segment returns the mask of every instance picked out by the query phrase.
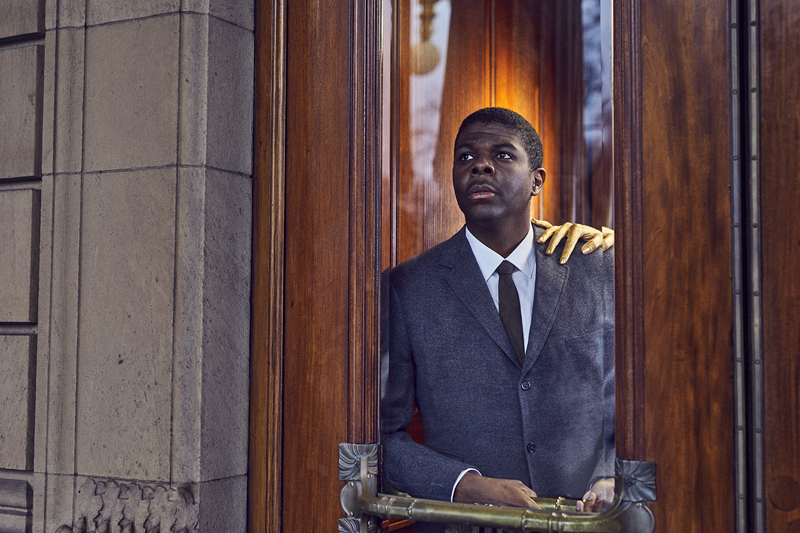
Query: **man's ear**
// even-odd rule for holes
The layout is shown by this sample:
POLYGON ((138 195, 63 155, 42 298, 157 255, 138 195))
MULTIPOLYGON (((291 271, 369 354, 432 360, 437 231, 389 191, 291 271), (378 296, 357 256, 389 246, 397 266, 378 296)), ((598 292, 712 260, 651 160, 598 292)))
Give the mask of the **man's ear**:
POLYGON ((532 178, 533 176, 532 185, 531 196, 535 196, 539 194, 543 187, 545 180, 546 176, 546 172, 544 168, 538 168, 532 172, 532 178))

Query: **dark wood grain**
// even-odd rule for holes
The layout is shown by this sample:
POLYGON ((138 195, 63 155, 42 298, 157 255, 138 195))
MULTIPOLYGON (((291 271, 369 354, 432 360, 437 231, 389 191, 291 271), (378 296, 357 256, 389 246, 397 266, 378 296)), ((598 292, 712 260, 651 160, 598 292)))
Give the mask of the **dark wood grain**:
POLYGON ((797 354, 800 343, 799 311, 800 305, 800 238, 792 229, 800 225, 800 178, 800 107, 797 96, 800 92, 800 66, 797 55, 800 45, 800 3, 796 0, 787 1, 761 0, 760 5, 760 97, 761 125, 760 162, 763 314, 764 416, 766 510, 767 532, 797 531, 800 526, 800 443, 800 361, 797 354))
POLYGON ((408 1, 394 2, 393 9, 392 76, 390 82, 392 122, 391 126, 392 146, 390 167, 392 188, 394 196, 392 218, 383 220, 384 225, 393 229, 393 266, 425 250, 425 228, 424 221, 426 188, 413 180, 411 136, 410 86, 411 66, 411 9, 408 1))
POLYGON ((283 319, 284 163, 285 99, 285 0, 264 1, 256 2, 256 44, 254 160, 253 193, 253 252, 252 287, 250 425, 248 495, 248 531, 252 533, 281 532, 282 459, 283 319))
POLYGON ((349 37, 350 23, 349 5, 345 3, 336 8, 310 1, 290 3, 287 7, 286 211, 285 270, 284 398, 282 508, 283 531, 301 527, 313 530, 332 528, 340 513, 335 504, 335 497, 340 484, 335 474, 337 458, 336 444, 348 440, 348 381, 349 245, 349 95, 349 37))
POLYGON ((728 189, 731 172, 728 94, 727 5, 724 1, 682 2, 620 2, 621 33, 617 38, 628 65, 617 71, 627 78, 618 81, 617 109, 621 112, 618 148, 623 187, 616 219, 623 220, 621 270, 625 277, 619 300, 621 353, 621 451, 636 453, 636 459, 655 460, 658 465, 658 500, 653 505, 659 531, 729 531, 734 529, 734 477, 732 351, 731 225, 728 189), (700 495, 713 495, 714 506, 697 506, 700 495), (629 233, 637 243, 627 244, 629 233))
POLYGON ((642 380, 644 359, 642 282, 643 276, 641 171, 642 149, 641 35, 640 5, 638 1, 622 0, 614 4, 614 54, 615 60, 614 83, 615 213, 617 241, 615 245, 615 274, 616 424, 616 450, 619 458, 643 460, 644 445, 643 422, 642 380))
POLYGON ((307 0, 287 4, 286 206, 284 328, 283 449, 283 530, 332 530, 342 513, 337 499, 342 484, 337 478, 338 442, 377 442, 377 311, 379 183, 380 93, 378 2, 339 2, 307 0))
POLYGON ((452 171, 454 140, 461 122, 469 113, 491 104, 490 85, 487 67, 490 63, 488 23, 489 3, 482 0, 454 2, 451 17, 438 138, 431 185, 426 194, 424 220, 426 249, 450 237, 465 221, 455 201, 452 186, 452 171))

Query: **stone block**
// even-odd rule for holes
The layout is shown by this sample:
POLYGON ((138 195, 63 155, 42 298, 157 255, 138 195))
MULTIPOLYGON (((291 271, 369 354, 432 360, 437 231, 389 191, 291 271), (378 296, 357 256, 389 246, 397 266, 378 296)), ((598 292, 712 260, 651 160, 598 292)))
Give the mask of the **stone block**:
POLYGON ((81 493, 83 480, 73 475, 42 474, 43 479, 35 489, 34 511, 38 511, 36 497, 43 493, 43 498, 46 503, 43 520, 43 528, 33 530, 37 533, 71 533, 81 531, 87 531, 86 527, 73 529, 59 529, 64 525, 72 524, 75 511, 75 500, 86 493, 81 493))
POLYGON ((200 479, 201 413, 203 347, 204 223, 206 180, 206 169, 198 167, 179 168, 176 249, 175 328, 175 373, 173 377, 172 478, 174 482, 192 482, 200 479))
POLYGON ((53 174, 53 160, 54 128, 56 107, 55 102, 55 93, 57 85, 55 80, 57 71, 56 66, 57 40, 55 31, 48 31, 45 35, 43 67, 44 71, 43 75, 42 146, 41 156, 42 164, 42 174, 53 174))
POLYGON ((255 3, 250 0, 183 0, 183 12, 192 12, 208 14, 220 19, 250 30, 254 30, 254 11, 255 3))
POLYGON ((207 164, 215 168, 247 174, 252 173, 252 133, 254 66, 254 38, 251 32, 230 24, 211 18, 209 24, 208 77, 207 164))
POLYGON ((57 28, 78 28, 85 27, 86 23, 86 8, 87 0, 45 0, 45 30, 51 30, 57 28))
POLYGON ((26 511, 8 510, 0 508, 0 530, 4 533, 30 533, 30 512, 26 511))
POLYGON ((229 478, 205 482, 199 485, 199 531, 204 531, 234 533, 245 533, 247 529, 247 476, 238 476, 229 478))
POLYGON ((86 17, 88 25, 95 25, 118 21, 129 20, 176 12, 180 11, 180 0, 135 0, 131 1, 109 0, 88 2, 86 17))
POLYGON ((37 518, 31 515, 35 501, 34 492, 37 487, 31 487, 30 481, 34 476, 27 473, 18 473, 10 471, 4 471, 0 480, 0 530, 4 533, 28 533, 41 530, 36 528, 37 518))
POLYGON ((186 13, 181 15, 181 40, 180 119, 179 160, 182 165, 204 166, 206 162, 207 141, 208 77, 209 16, 200 14, 186 13))
POLYGON ((35 464, 37 471, 73 475, 75 466, 75 428, 76 406, 75 401, 77 374, 79 288, 82 190, 83 181, 80 175, 43 176, 42 185, 43 204, 42 217, 43 227, 53 229, 42 233, 42 241, 40 298, 41 316, 49 318, 39 323, 39 353, 47 355, 48 365, 40 370, 37 383, 46 394, 37 395, 37 412, 43 414, 36 421, 37 433, 35 464))
POLYGON ((0 190, 0 258, 0 322, 23 323, 35 323, 37 319, 38 289, 38 267, 40 208, 40 191, 32 189, 0 190))
POLYGON ((42 153, 43 173, 71 173, 80 172, 82 167, 83 96, 84 82, 84 52, 85 30, 81 28, 53 30, 47 32, 45 43, 46 52, 45 65, 45 88, 44 139, 42 153))
POLYGON ((43 32, 44 30, 44 0, 3 0, 0 4, 0 39, 17 36, 43 32))
POLYGON ((180 163, 187 165, 206 165, 225 170, 247 174, 252 173, 253 60, 253 35, 250 31, 206 15, 183 14, 181 52, 181 73, 180 163))
POLYGON ((13 509, 28 510, 32 507, 32 503, 33 497, 31 487, 27 481, 19 479, 14 479, 0 478, 0 507, 13 509))
POLYGON ((84 145, 84 170, 89 171, 138 168, 174 164, 177 160, 177 128, 180 15, 171 15, 87 28, 86 49, 86 91, 84 145))
POLYGON ((43 48, 40 44, 0 50, 0 107, 3 111, 0 115, 0 179, 41 176, 41 162, 43 79, 43 48))
POLYGON ((0 469, 29 470, 32 466, 33 415, 35 380, 35 365, 34 340, 32 335, 1 335, 0 340, 0 469))
POLYGON ((175 335, 175 367, 173 403, 172 477, 177 483, 245 474, 247 465, 249 356, 250 270, 252 182, 249 177, 200 168, 179 169, 178 198, 178 228, 176 248, 175 335))
MULTIPOLYGON (((39 272, 44 274, 40 275, 38 295, 38 312, 43 317, 48 317, 37 322, 37 353, 50 354, 49 346, 51 313, 50 291, 52 286, 52 231, 40 232, 39 259, 39 272)), ((49 371, 49 364, 39 364, 36 369, 36 390, 41 391, 35 398, 35 411, 41 414, 34 418, 34 459, 33 470, 37 472, 46 472, 48 416, 44 415, 47 411, 48 394, 40 394, 48 389, 49 371)), ((53 184, 53 176, 43 176, 41 186, 41 204, 40 227, 47 228, 52 228, 53 184)))
POLYGON ((203 311, 202 422, 201 481, 244 474, 247 470, 249 369, 249 351, 251 236, 252 183, 251 178, 209 170, 207 179, 205 205, 205 259, 203 285, 203 311))
POLYGON ((77 379, 76 466, 78 474, 140 479, 169 479, 173 357, 173 337, 176 170, 172 168, 86 175, 84 179, 81 247, 78 374, 77 379))

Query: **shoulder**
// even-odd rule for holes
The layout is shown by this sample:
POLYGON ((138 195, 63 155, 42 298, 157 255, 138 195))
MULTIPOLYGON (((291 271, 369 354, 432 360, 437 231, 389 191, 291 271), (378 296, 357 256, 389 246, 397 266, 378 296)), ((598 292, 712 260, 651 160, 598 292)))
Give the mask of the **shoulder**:
POLYGON ((588 298, 592 295, 603 296, 608 299, 613 298, 614 284, 614 259, 613 248, 607 251, 599 249, 585 255, 577 248, 564 265, 559 263, 563 247, 561 243, 551 255, 545 255, 546 246, 535 243, 537 280, 537 290, 545 285, 560 284, 566 294, 581 294, 588 298))
POLYGON ((540 244, 534 241, 534 250, 536 254, 536 260, 548 264, 559 265, 565 268, 569 271, 584 271, 589 272, 594 271, 598 272, 613 268, 614 262, 614 248, 605 251, 599 248, 592 252, 587 254, 583 254, 580 248, 585 243, 582 241, 578 243, 565 264, 561 265, 560 260, 564 247, 564 242, 560 243, 551 255, 544 254, 548 244, 547 242, 540 244))

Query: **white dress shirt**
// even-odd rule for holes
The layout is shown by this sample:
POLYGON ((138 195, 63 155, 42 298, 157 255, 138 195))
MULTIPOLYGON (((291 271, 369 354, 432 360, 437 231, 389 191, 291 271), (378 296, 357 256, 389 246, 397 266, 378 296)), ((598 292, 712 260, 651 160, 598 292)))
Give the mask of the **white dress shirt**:
POLYGON ((533 248, 534 231, 530 225, 528 234, 506 259, 482 243, 466 228, 466 235, 467 239, 480 268, 496 307, 499 313, 499 298, 498 293, 499 275, 496 270, 503 260, 507 260, 515 266, 512 277, 519 295, 525 349, 527 347, 532 315, 535 284, 535 254, 533 248))

